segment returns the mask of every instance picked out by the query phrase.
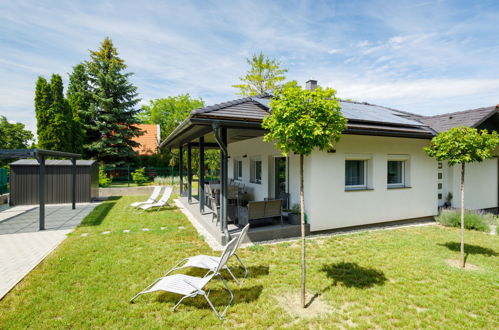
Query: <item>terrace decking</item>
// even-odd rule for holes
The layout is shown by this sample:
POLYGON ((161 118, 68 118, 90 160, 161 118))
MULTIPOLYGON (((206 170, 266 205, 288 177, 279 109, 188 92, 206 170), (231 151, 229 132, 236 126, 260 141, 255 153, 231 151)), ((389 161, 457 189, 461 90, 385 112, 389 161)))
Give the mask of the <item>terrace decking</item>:
MULTIPOLYGON (((250 227, 247 238, 243 243, 252 243, 268 241, 280 239, 300 237, 301 233, 300 225, 293 225, 286 223, 282 224, 265 225, 250 227)), ((199 202, 193 196, 192 203, 189 203, 187 197, 179 197, 178 200, 184 208, 188 210, 218 244, 224 244, 224 237, 219 224, 218 227, 212 219, 212 215, 211 210, 205 206, 206 212, 205 214, 201 214, 199 210, 199 202)), ((233 224, 228 224, 228 230, 231 237, 238 235, 241 230, 242 229, 233 224)), ((306 233, 309 234, 310 228, 308 224, 306 226, 306 233)))

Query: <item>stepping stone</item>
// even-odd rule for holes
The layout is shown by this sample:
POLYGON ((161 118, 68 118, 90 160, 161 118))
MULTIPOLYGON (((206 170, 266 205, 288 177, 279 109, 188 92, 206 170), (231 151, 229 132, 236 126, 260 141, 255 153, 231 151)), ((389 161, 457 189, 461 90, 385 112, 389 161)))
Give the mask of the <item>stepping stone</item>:
POLYGON ((167 228, 165 227, 160 227, 161 230, 165 230, 167 228))
POLYGON ((111 231, 106 231, 102 232, 102 235, 106 235, 111 233, 111 231))
POLYGON ((87 233, 83 233, 79 236, 84 237, 90 235, 87 233))
POLYGON ((180 226, 177 228, 182 230, 186 228, 183 226, 180 226))
POLYGON ((123 230, 124 233, 129 233, 131 231, 127 229, 128 230, 123 230))
POLYGON ((150 231, 150 229, 148 228, 144 228, 141 230, 145 232, 146 231, 150 231))

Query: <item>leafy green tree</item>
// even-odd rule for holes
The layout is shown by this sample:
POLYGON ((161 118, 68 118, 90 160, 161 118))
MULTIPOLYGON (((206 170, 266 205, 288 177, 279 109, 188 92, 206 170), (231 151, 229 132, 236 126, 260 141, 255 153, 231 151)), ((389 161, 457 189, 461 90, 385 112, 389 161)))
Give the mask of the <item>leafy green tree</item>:
MULTIPOLYGON (((91 103, 91 99, 89 89, 90 87, 88 82, 89 80, 84 63, 81 63, 73 67, 73 72, 69 74, 69 82, 66 96, 70 107, 73 120, 72 125, 72 140, 71 138, 73 152, 79 153, 83 152, 83 145, 88 143, 87 137, 81 116, 87 115, 85 119, 86 122, 90 122, 94 119, 88 117, 88 111, 91 103)), ((93 140, 97 140, 100 136, 96 135, 93 140)))
POLYGON ((499 136, 496 132, 488 133, 487 130, 478 131, 478 129, 461 126, 449 130, 449 131, 440 133, 433 138, 429 146, 424 149, 429 156, 435 158, 439 161, 447 161, 450 166, 461 164, 461 244, 460 248, 461 256, 461 267, 465 268, 464 245, 464 218, 465 210, 464 203, 465 181, 465 163, 483 162, 486 159, 494 157, 494 150, 499 144, 499 136))
MULTIPOLYGON (((25 129, 25 125, 21 123, 13 123, 9 122, 5 116, 0 116, 0 148, 5 149, 24 149, 28 148, 30 143, 33 139, 33 135, 31 131, 25 129)), ((8 164, 12 160, 8 159, 0 159, 0 166, 8 164)))
POLYGON ((149 180, 147 176, 145 174, 145 167, 143 167, 136 170, 131 174, 133 182, 140 186, 147 182, 149 180))
POLYGON ((39 76, 36 84, 35 97, 35 111, 37 122, 37 130, 38 144, 39 148, 44 149, 50 149, 53 139, 52 135, 52 131, 50 127, 51 123, 51 115, 52 95, 50 86, 45 78, 39 76))
POLYGON ((250 67, 245 76, 239 78, 242 83, 231 86, 239 89, 239 95, 246 96, 252 96, 266 93, 273 94, 277 92, 281 88, 285 78, 285 74, 288 70, 281 67, 281 63, 274 59, 270 59, 261 52, 259 54, 255 54, 249 59, 246 60, 250 67))
POLYGON ((113 45, 111 39, 106 38, 101 44, 97 51, 90 51, 90 60, 85 62, 89 83, 90 104, 87 109, 82 109, 79 113, 89 140, 84 146, 87 155, 106 163, 119 164, 130 161, 137 156, 132 147, 136 147, 140 144, 132 139, 142 133, 136 125, 138 122, 137 115, 139 111, 135 108, 139 101, 137 89, 129 80, 132 74, 124 72, 127 67, 123 60, 118 55, 117 49, 113 45))
POLYGON ((161 129, 161 139, 165 139, 189 114, 193 110, 204 106, 205 104, 201 98, 196 99, 191 97, 188 93, 175 96, 169 96, 169 97, 150 100, 149 105, 144 105, 142 108, 142 112, 138 115, 142 122, 146 123, 159 124, 161 129))
POLYGON ((273 143, 285 156, 292 152, 300 156, 300 197, 302 249, 301 248, 302 266, 301 291, 301 304, 305 309, 305 290, 306 276, 305 253, 305 216, 303 170, 304 157, 310 155, 314 149, 327 150, 333 148, 333 143, 337 143, 346 127, 347 121, 341 111, 340 103, 335 96, 336 91, 332 89, 323 89, 319 87, 312 91, 303 89, 294 82, 288 84, 276 94, 278 95, 270 101, 271 114, 264 118, 262 125, 269 132, 264 136, 264 141, 273 143))

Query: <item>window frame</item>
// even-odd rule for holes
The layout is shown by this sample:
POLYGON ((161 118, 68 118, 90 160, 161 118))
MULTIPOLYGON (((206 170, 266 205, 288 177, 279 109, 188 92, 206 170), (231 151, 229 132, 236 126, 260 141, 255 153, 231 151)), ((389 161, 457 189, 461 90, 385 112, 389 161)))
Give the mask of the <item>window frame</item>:
POLYGON ((347 159, 349 158, 345 159, 345 190, 367 190, 368 188, 368 159, 347 159), (364 183, 360 185, 348 185, 347 182, 347 162, 349 162, 350 161, 354 161, 363 162, 363 178, 364 183))
POLYGON ((238 180, 241 181, 243 176, 242 175, 242 159, 238 158, 234 158, 233 171, 233 176, 234 180, 238 180))
POLYGON ((257 157, 259 158, 251 158, 250 161, 250 183, 258 184, 262 184, 263 168, 263 164, 261 158, 257 157), (259 169, 259 178, 257 178, 257 163, 259 163, 260 164, 259 169))
POLYGON ((406 166, 407 168, 406 160, 396 159, 388 159, 387 162, 387 187, 390 188, 399 188, 406 187, 406 166), (395 183, 388 183, 389 177, 388 173, 389 169, 389 162, 398 162, 402 164, 401 168, 401 172, 402 172, 400 176, 401 178, 401 182, 395 183))

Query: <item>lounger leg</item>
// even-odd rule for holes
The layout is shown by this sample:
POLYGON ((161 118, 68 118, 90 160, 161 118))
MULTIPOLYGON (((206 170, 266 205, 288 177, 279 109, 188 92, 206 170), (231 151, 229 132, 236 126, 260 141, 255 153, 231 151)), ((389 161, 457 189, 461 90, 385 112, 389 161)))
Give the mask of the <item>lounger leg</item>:
POLYGON ((243 283, 240 283, 232 272, 228 266, 226 269, 232 277, 237 284, 240 285, 243 283))
POLYGON ((134 300, 141 295, 145 294, 145 292, 141 292, 137 294, 132 298, 131 299, 129 302, 132 303, 134 303, 134 300))
POLYGON ((130 303, 134 303, 132 302, 139 296, 146 293, 145 291, 146 291, 163 278, 161 277, 157 279, 143 290, 133 297, 130 301, 130 303))
POLYGON ((241 280, 241 285, 242 285, 244 281, 247 277, 249 273, 248 269, 246 267, 242 262, 240 258, 239 258, 237 254, 234 254, 236 258, 240 264, 244 269, 245 270, 245 274, 242 281, 241 280))
POLYGON ((191 295, 187 295, 181 298, 173 308, 172 311, 174 312, 176 309, 184 299, 191 297, 193 297, 197 295, 197 291, 195 294, 191 295))

